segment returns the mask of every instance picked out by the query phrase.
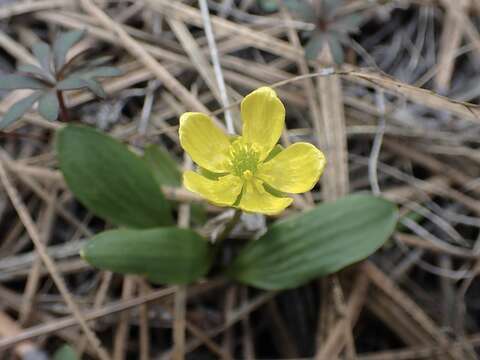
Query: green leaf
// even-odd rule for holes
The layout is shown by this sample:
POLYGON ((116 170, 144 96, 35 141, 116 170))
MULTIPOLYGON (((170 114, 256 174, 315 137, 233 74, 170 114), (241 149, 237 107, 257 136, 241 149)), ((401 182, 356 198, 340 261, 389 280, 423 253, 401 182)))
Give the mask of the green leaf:
POLYGON ((340 37, 333 35, 335 34, 330 34, 327 39, 329 45, 333 60, 338 64, 342 64, 344 61, 344 54, 341 42, 340 37))
POLYGON ((51 91, 40 98, 38 106, 38 111, 41 116, 47 120, 52 121, 56 120, 58 116, 59 112, 59 102, 55 91, 51 91))
POLYGON ((315 60, 318 56, 321 50, 325 43, 325 36, 322 32, 316 31, 309 40, 305 46, 305 55, 307 59, 311 60, 315 60))
POLYGON ((85 75, 76 74, 70 76, 56 84, 56 88, 60 90, 74 90, 78 89, 87 88, 93 93, 97 96, 104 99, 107 95, 105 91, 99 82, 95 79, 86 77, 85 75))
POLYGON ((335 202, 322 204, 311 210, 275 224, 258 240, 250 242, 240 253, 228 271, 230 276, 244 283, 263 289, 284 289, 297 287, 315 278, 336 272, 349 265, 364 259, 377 250, 388 238, 395 229, 398 213, 395 205, 383 199, 364 194, 349 195, 335 202))
POLYGON ((81 77, 72 75, 60 81, 56 84, 56 88, 60 90, 75 90, 84 88, 88 87, 88 83, 82 78, 81 77))
POLYGON ((96 214, 117 224, 137 228, 147 228, 170 225, 173 223, 169 202, 164 197, 150 170, 143 160, 133 153, 124 145, 109 136, 87 127, 70 125, 59 131, 57 139, 57 149, 61 170, 70 189, 83 204, 96 214))
POLYGON ((79 358, 74 350, 71 346, 67 345, 64 345, 58 349, 55 353, 53 357, 53 360, 78 360, 79 358))
MULTIPOLYGON (((282 0, 287 9, 307 22, 315 22, 315 18, 316 14, 315 10, 312 6, 308 0, 282 0)), ((278 10, 278 6, 279 0, 257 0, 259 7, 263 10, 267 12, 274 12, 278 10)))
POLYGON ((89 263, 98 268, 126 274, 136 274, 145 275, 151 282, 163 284, 183 284, 193 282, 206 274, 210 266, 212 255, 212 249, 208 241, 190 229, 182 229, 173 227, 142 230, 123 229, 107 231, 93 237, 82 250, 82 257, 89 263))
POLYGON ((114 77, 122 75, 122 71, 119 69, 115 67, 111 66, 100 66, 102 67, 98 67, 84 71, 79 72, 84 78, 87 77, 94 77, 92 78, 101 77, 114 77))
POLYGON ((322 0, 322 4, 320 14, 323 18, 333 18, 340 7, 344 5, 344 0, 322 0))
POLYGON ((34 78, 27 76, 12 74, 4 75, 0 76, 0 90, 5 90, 26 89, 43 89, 47 86, 44 83, 34 78))
POLYGON ((91 67, 99 66, 109 62, 112 61, 113 57, 113 56, 108 55, 106 56, 101 56, 92 60, 88 62, 88 66, 91 67))
POLYGON ((424 221, 425 215, 415 211, 410 211, 406 213, 405 213, 401 216, 400 216, 396 229, 399 232, 404 232, 409 231, 409 228, 405 225, 405 221, 408 220, 418 223, 422 222, 423 219, 424 221))
POLYGON ((87 87, 93 94, 102 99, 107 97, 107 94, 100 83, 97 81, 93 79, 84 79, 86 84, 87 84, 87 87))
POLYGON ((334 21, 330 29, 342 33, 353 33, 358 32, 361 25, 365 19, 364 17, 358 14, 353 14, 348 16, 344 16, 334 21))
POLYGON ((16 69, 20 72, 22 72, 31 74, 36 75, 46 80, 50 81, 54 80, 49 72, 38 66, 31 64, 23 64, 25 65, 21 65, 16 69))
POLYGON ((36 43, 32 46, 32 50, 35 57, 38 61, 41 67, 42 68, 49 73, 51 72, 51 49, 49 45, 44 42, 41 41, 36 43))
POLYGON ((298 16, 303 20, 307 22, 316 22, 316 12, 311 3, 307 0, 283 0, 284 3, 288 10, 294 13, 298 16))
POLYGON ((68 32, 59 34, 56 38, 53 45, 54 60, 56 71, 60 70, 63 65, 65 64, 66 56, 69 50, 78 42, 82 39, 85 34, 85 30, 74 30, 68 32))
POLYGON ((152 170, 155 177, 157 181, 160 185, 165 185, 177 187, 181 186, 182 182, 182 175, 175 160, 171 156, 166 150, 158 146, 154 145, 150 145, 150 146, 146 148, 144 154, 144 158, 146 162, 152 170))
POLYGON ((260 8, 264 11, 269 12, 274 12, 278 10, 278 0, 257 0, 257 3, 260 8))
MULTIPOLYGON (((146 162, 152 171, 159 186, 165 185, 175 187, 180 187, 182 184, 182 174, 176 161, 172 157, 168 151, 159 146, 153 144, 146 148, 143 157, 146 162)), ((207 218, 206 212, 203 203, 194 203, 190 206, 192 222, 199 225, 204 225, 207 218)))
POLYGON ((191 219, 193 224, 200 226, 204 226, 206 221, 208 220, 207 212, 205 208, 205 204, 203 203, 192 203, 190 206, 191 219))
POLYGON ((22 117, 33 105, 40 97, 43 94, 40 92, 34 92, 34 93, 26 97, 12 105, 0 121, 0 129, 3 129, 7 127, 15 121, 22 117))

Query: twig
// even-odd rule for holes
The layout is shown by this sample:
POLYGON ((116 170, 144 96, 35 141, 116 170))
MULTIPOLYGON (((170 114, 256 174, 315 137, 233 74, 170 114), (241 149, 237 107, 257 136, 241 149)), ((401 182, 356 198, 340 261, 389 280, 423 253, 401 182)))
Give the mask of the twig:
MULTIPOLYGON (((150 341, 149 318, 149 309, 148 304, 142 304, 139 309, 140 329, 139 343, 140 353, 140 360, 149 360, 150 356, 150 341)), ((144 295, 149 294, 150 290, 148 285, 144 279, 138 279, 140 295, 144 295)))
POLYGON ((14 40, 1 30, 0 32, 0 46, 7 52, 16 58, 18 62, 23 62, 36 64, 37 60, 33 57, 27 49, 26 49, 19 43, 14 40))
MULTIPOLYGON (((121 360, 125 359, 126 355, 126 346, 128 342, 128 335, 130 324, 129 325, 130 313, 127 311, 123 311, 120 316, 120 320, 115 332, 114 345, 113 358, 116 360, 121 360)), ((132 298, 132 296, 135 290, 135 277, 132 275, 128 275, 123 278, 122 297, 122 301, 126 301, 132 298)))
POLYGON ((108 353, 102 347, 100 342, 93 331, 89 327, 79 308, 71 296, 63 279, 58 272, 54 263, 49 256, 36 227, 27 209, 20 198, 19 194, 12 184, 5 169, 3 160, 0 160, 0 180, 25 227, 41 258, 52 277, 54 282, 68 306, 84 332, 90 344, 96 351, 101 360, 110 360, 108 353))
POLYGON ((173 330, 174 348, 172 356, 172 359, 176 360, 180 360, 184 359, 185 351, 185 340, 186 318, 186 290, 185 286, 180 286, 175 293, 174 302, 174 319, 173 330))
MULTIPOLYGON (((174 314, 173 335, 174 343, 173 360, 183 360, 185 355, 185 341, 186 319, 187 295, 187 285, 182 285, 178 287, 174 297, 174 314)), ((179 209, 178 224, 179 228, 188 228, 190 221, 190 204, 181 204, 179 209)), ((188 169, 192 168, 192 162, 188 155, 184 154, 184 168, 188 169)))
MULTIPOLYGON (((446 358, 453 359, 457 359, 451 348, 449 341, 436 325, 424 312, 421 308, 417 305, 401 290, 395 285, 393 281, 380 270, 372 262, 365 262, 363 268, 371 283, 375 285, 385 294, 386 298, 393 302, 397 307, 397 311, 394 312, 398 320, 406 321, 410 320, 413 324, 409 329, 415 329, 421 337, 414 338, 417 343, 419 339, 424 339, 428 341, 436 343, 440 347, 444 349, 446 358)), ((409 336, 414 334, 403 334, 409 336)))
MULTIPOLYGON (((234 308, 237 300, 238 286, 232 285, 225 291, 224 300, 221 305, 223 309, 222 308, 223 317, 227 322, 230 317, 232 312, 234 308)), ((222 348, 226 353, 231 354, 233 347, 233 336, 231 328, 227 328, 224 332, 222 342, 222 348)))
POLYGON ((207 39, 216 78, 219 89, 223 107, 228 108, 225 112, 225 119, 227 127, 227 131, 231 134, 235 134, 235 132, 232 115, 229 109, 228 111, 229 102, 222 70, 219 59, 218 51, 215 40, 211 24, 209 11, 208 6, 206 0, 199 0, 199 3, 203 20, 204 29, 207 39))
MULTIPOLYGON (((109 287, 113 276, 112 272, 106 271, 102 273, 102 279, 95 297, 93 305, 93 309, 100 309, 101 305, 104 303, 107 293, 109 287)), ((78 341, 77 350, 77 354, 81 359, 81 355, 85 350, 85 349, 88 344, 87 340, 84 336, 78 341)), ((95 324, 92 322, 92 326, 95 324)))
POLYGON ((377 166, 384 134, 386 125, 385 116, 385 100, 384 95, 382 90, 377 89, 376 95, 378 107, 381 115, 379 121, 378 129, 374 139, 370 155, 368 169, 370 182, 372 189, 373 194, 379 196, 381 192, 379 185, 377 173, 377 166))
MULTIPOLYGON (((40 351, 34 343, 30 341, 24 341, 16 345, 14 351, 20 358, 24 359, 31 358, 33 359, 38 357, 40 359, 46 358, 46 354, 40 351)), ((16 322, 5 313, 0 311, 0 336, 3 337, 9 336, 13 337, 22 332, 22 330, 17 322, 16 322)))
MULTIPOLYGON (((88 321, 95 320, 102 317, 127 310, 148 302, 154 301, 167 296, 171 295, 176 291, 176 287, 170 287, 158 290, 146 295, 122 302, 122 301, 112 303, 107 305, 100 309, 88 311, 82 314, 87 322, 88 321)), ((75 317, 68 316, 64 318, 56 319, 48 323, 31 327, 13 337, 0 338, 0 350, 4 350, 20 342, 71 327, 80 325, 79 324, 75 317)))
MULTIPOLYGON (((90 0, 81 0, 82 5, 86 11, 99 20, 103 26, 113 31, 118 37, 123 45, 134 57, 138 57, 141 62, 154 73, 161 82, 188 107, 194 110, 205 113, 209 113, 208 109, 177 80, 170 73, 165 67, 158 63, 152 55, 131 36, 124 30, 122 26, 118 24, 90 0)), ((219 126, 223 126, 220 122, 219 126)))
POLYGON ((62 7, 69 4, 71 0, 38 0, 40 1, 30 2, 13 3, 9 5, 3 5, 0 9, 0 19, 10 18, 14 16, 32 12, 54 8, 58 7, 62 7))
POLYGON ((328 331, 328 335, 321 347, 318 350, 315 359, 320 360, 327 360, 335 358, 339 355, 348 339, 346 334, 356 322, 363 307, 367 294, 369 282, 366 276, 361 271, 355 282, 346 306, 346 311, 343 318, 340 318, 328 331), (345 326, 349 326, 349 330, 345 331, 345 326))
MULTIPOLYGON (((21 310, 20 309, 19 321, 21 324, 25 324, 29 317, 32 307, 35 294, 37 290, 38 284, 40 277, 40 271, 42 263, 40 258, 37 258, 34 262, 28 277, 24 293, 21 310)), ((54 191, 53 201, 47 205, 42 213, 40 221, 42 241, 46 246, 52 233, 52 229, 54 222, 55 209, 53 205, 56 198, 56 191, 54 191)))

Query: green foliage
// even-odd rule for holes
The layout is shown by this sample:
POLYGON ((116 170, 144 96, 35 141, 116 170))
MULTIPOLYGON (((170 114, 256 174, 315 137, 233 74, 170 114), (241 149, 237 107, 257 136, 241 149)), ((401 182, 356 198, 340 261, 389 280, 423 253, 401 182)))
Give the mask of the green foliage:
POLYGON ((270 12, 274 12, 278 10, 278 4, 277 0, 257 0, 257 3, 260 8, 264 11, 270 13, 270 12))
POLYGON ((3 90, 27 89, 44 89, 46 86, 42 81, 26 76, 12 74, 10 75, 5 75, 0 78, 1 82, 0 83, 0 89, 3 90))
POLYGON ((38 111, 41 116, 50 121, 52 121, 56 119, 58 115, 59 111, 59 102, 57 96, 55 92, 50 92, 45 94, 40 98, 38 106, 38 111))
MULTIPOLYGON (((39 43, 35 43, 32 47, 32 51, 35 57, 39 63, 45 74, 52 75, 51 58, 51 49, 49 45, 44 42, 37 42, 39 43)), ((41 75, 39 76, 43 76, 43 72, 39 74, 41 75)))
MULTIPOLYGON (((144 159, 152 171, 159 186, 163 186, 182 187, 182 174, 176 161, 172 157, 168 151, 156 145, 150 145, 145 150, 144 155, 144 159)), ((193 223, 201 225, 206 221, 207 217, 203 204, 199 203, 190 204, 191 216, 193 223)))
MULTIPOLYGON (((286 7, 293 15, 308 23, 312 23, 316 28, 307 35, 309 39, 305 45, 305 54, 308 59, 316 59, 323 48, 328 45, 332 54, 334 61, 339 64, 344 61, 344 57, 342 45, 349 44, 350 40, 350 34, 358 32, 360 24, 363 22, 363 17, 358 14, 342 14, 340 10, 345 3, 345 0, 319 0, 319 2, 306 0, 282 0, 286 7)), ((278 9, 277 0, 257 0, 261 8, 269 13, 278 9)))
POLYGON ((158 146, 154 145, 150 145, 145 149, 144 156, 145 161, 149 164, 157 181, 161 185, 166 185, 176 187, 182 186, 182 175, 175 160, 171 156, 166 150, 158 146))
POLYGON ((85 30, 73 30, 68 32, 60 34, 54 41, 53 48, 54 65, 56 69, 61 69, 65 63, 67 54, 69 50, 83 38, 85 34, 85 30))
POLYGON ((130 151, 127 147, 116 140, 93 129, 87 127, 70 125, 59 131, 57 139, 57 149, 61 170, 70 189, 81 202, 94 213, 117 224, 135 228, 148 228, 171 225, 173 222, 169 202, 166 200, 145 161, 130 151))
POLYGON ((35 92, 30 95, 26 97, 15 103, 3 117, 0 123, 0 128, 5 127, 11 124, 23 115, 28 109, 32 107, 35 102, 42 96, 42 92, 35 92))
POLYGON ((249 243, 241 252, 228 271, 230 276, 244 283, 263 289, 285 289, 299 286, 317 277, 333 273, 351 264, 366 258, 381 246, 394 231, 398 216, 396 206, 388 201, 373 196, 360 194, 348 196, 333 203, 321 204, 314 209, 274 224, 259 240, 249 243))
POLYGON ((79 54, 66 62, 66 56, 69 50, 84 37, 85 31, 74 30, 69 32, 59 34, 55 40, 52 48, 44 42, 38 42, 32 46, 32 51, 39 65, 33 64, 25 64, 18 67, 19 74, 12 74, 0 76, 0 90, 30 89, 37 90, 36 95, 22 99, 11 107, 0 121, 0 129, 4 128, 20 118, 39 100, 39 114, 47 120, 52 121, 58 118, 60 111, 58 96, 61 96, 62 91, 78 89, 85 89, 90 91, 95 95, 102 98, 107 96, 97 78, 113 77, 122 74, 119 69, 109 66, 102 66, 106 59, 88 61, 84 60, 79 64, 79 60, 84 54, 79 54))
POLYGON ((301 0, 284 0, 284 3, 288 10, 303 20, 307 22, 315 22, 317 14, 311 3, 309 1, 301 0))
POLYGON ((54 353, 53 360, 79 360, 79 358, 76 353, 72 347, 66 344, 61 347, 54 353))
POLYGON ((192 230, 169 227, 143 230, 122 229, 103 232, 90 240, 82 251, 82 257, 91 264, 99 268, 126 274, 136 274, 145 275, 151 282, 163 284, 183 284, 193 282, 206 274, 210 266, 212 257, 212 248, 208 242, 192 230))
MULTIPOLYGON (((59 131, 57 141, 60 167, 70 188, 79 200, 93 212, 117 224, 138 229, 123 229, 104 232, 94 237, 83 250, 83 256, 92 266, 117 272, 146 275, 151 282, 172 284, 189 283, 207 274, 213 257, 211 247, 208 242, 192 230, 160 226, 171 226, 173 222, 169 203, 160 191, 162 185, 179 186, 181 175, 176 163, 167 152, 155 146, 147 147, 143 160, 118 141, 91 128, 70 125, 59 131)), ((227 270, 228 275, 237 280, 262 289, 284 289, 299 286, 314 278, 335 272, 370 255, 384 243, 395 228, 397 217, 396 207, 388 201, 368 195, 352 195, 333 203, 319 205, 314 209, 274 224, 259 240, 251 242, 245 247, 227 270)))
MULTIPOLYGON (((173 284, 193 282, 207 273, 213 257, 211 248, 208 242, 192 230, 170 227, 173 223, 169 203, 161 192, 161 185, 180 186, 181 175, 176 163, 167 152, 155 146, 147 148, 143 160, 118 141, 91 128, 70 125, 59 131, 57 141, 60 167, 70 188, 79 200, 93 212, 117 224, 137 229, 123 229, 104 232, 94 237, 83 250, 83 256, 92 266, 117 272, 146 275, 151 282, 173 284)), ((314 278, 335 272, 370 255, 384 243, 395 228, 397 217, 396 207, 388 201, 368 195, 352 195, 333 203, 321 204, 314 209, 274 224, 259 240, 251 242, 245 247, 227 270, 228 275, 237 280, 262 289, 284 289, 299 286, 314 278)))
POLYGON ((320 51, 323 47, 325 42, 325 37, 323 33, 321 32, 315 32, 311 35, 310 39, 305 46, 304 51, 305 49, 305 54, 308 59, 313 59, 318 55, 320 51))

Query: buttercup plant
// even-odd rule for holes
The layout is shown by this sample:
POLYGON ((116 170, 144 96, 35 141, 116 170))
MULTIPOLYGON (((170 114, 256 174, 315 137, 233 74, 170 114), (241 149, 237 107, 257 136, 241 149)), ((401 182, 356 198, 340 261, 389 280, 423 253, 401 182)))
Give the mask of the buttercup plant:
POLYGON ((220 255, 222 248, 230 246, 228 239, 242 211, 271 215, 280 213, 293 202, 289 195, 308 191, 316 185, 326 165, 326 160, 322 152, 310 143, 299 142, 284 148, 277 144, 284 128, 285 108, 273 89, 269 87, 262 87, 247 95, 241 103, 242 135, 227 135, 206 114, 189 112, 180 116, 179 133, 180 144, 198 166, 197 171, 187 171, 182 175, 174 160, 166 161, 167 152, 156 149, 154 145, 147 147, 143 158, 128 149, 126 145, 91 128, 75 125, 68 125, 58 132, 57 143, 60 168, 70 189, 82 203, 94 213, 121 227, 95 235, 82 250, 82 257, 95 267, 125 274, 141 274, 153 283, 168 284, 187 284, 209 275, 213 268, 233 280, 263 289, 284 289, 299 286, 312 279, 335 272, 370 255, 383 244, 395 227, 397 215, 395 206, 387 201, 367 194, 350 195, 333 203, 318 204, 311 209, 269 224, 264 234, 254 241, 250 241, 226 264, 220 255), (235 213, 215 238, 203 228, 200 235, 194 228, 180 228, 175 226, 174 209, 179 208, 166 198, 162 190, 164 186, 179 186, 183 175, 183 186, 216 206, 236 208, 235 213))
POLYGON ((180 119, 179 136, 181 145, 200 168, 199 172, 188 171, 183 174, 184 185, 189 190, 200 195, 218 206, 230 206, 246 211, 272 215, 280 212, 290 205, 293 200, 287 193, 296 194, 311 190, 318 180, 326 164, 325 155, 314 146, 308 143, 300 142, 283 149, 278 142, 284 127, 285 115, 285 108, 273 89, 263 86, 245 97, 241 105, 241 113, 243 124, 242 136, 227 136, 206 114, 189 112, 182 115, 180 119))

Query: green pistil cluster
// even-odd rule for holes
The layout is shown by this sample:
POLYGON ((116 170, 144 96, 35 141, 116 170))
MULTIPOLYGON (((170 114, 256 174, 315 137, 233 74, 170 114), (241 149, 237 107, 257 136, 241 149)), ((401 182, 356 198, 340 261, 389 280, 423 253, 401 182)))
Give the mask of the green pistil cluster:
POLYGON ((237 176, 242 177, 248 180, 254 175, 257 169, 259 163, 260 155, 259 151, 254 144, 248 143, 244 141, 241 138, 234 141, 230 147, 230 153, 229 166, 231 169, 231 173, 237 176))

